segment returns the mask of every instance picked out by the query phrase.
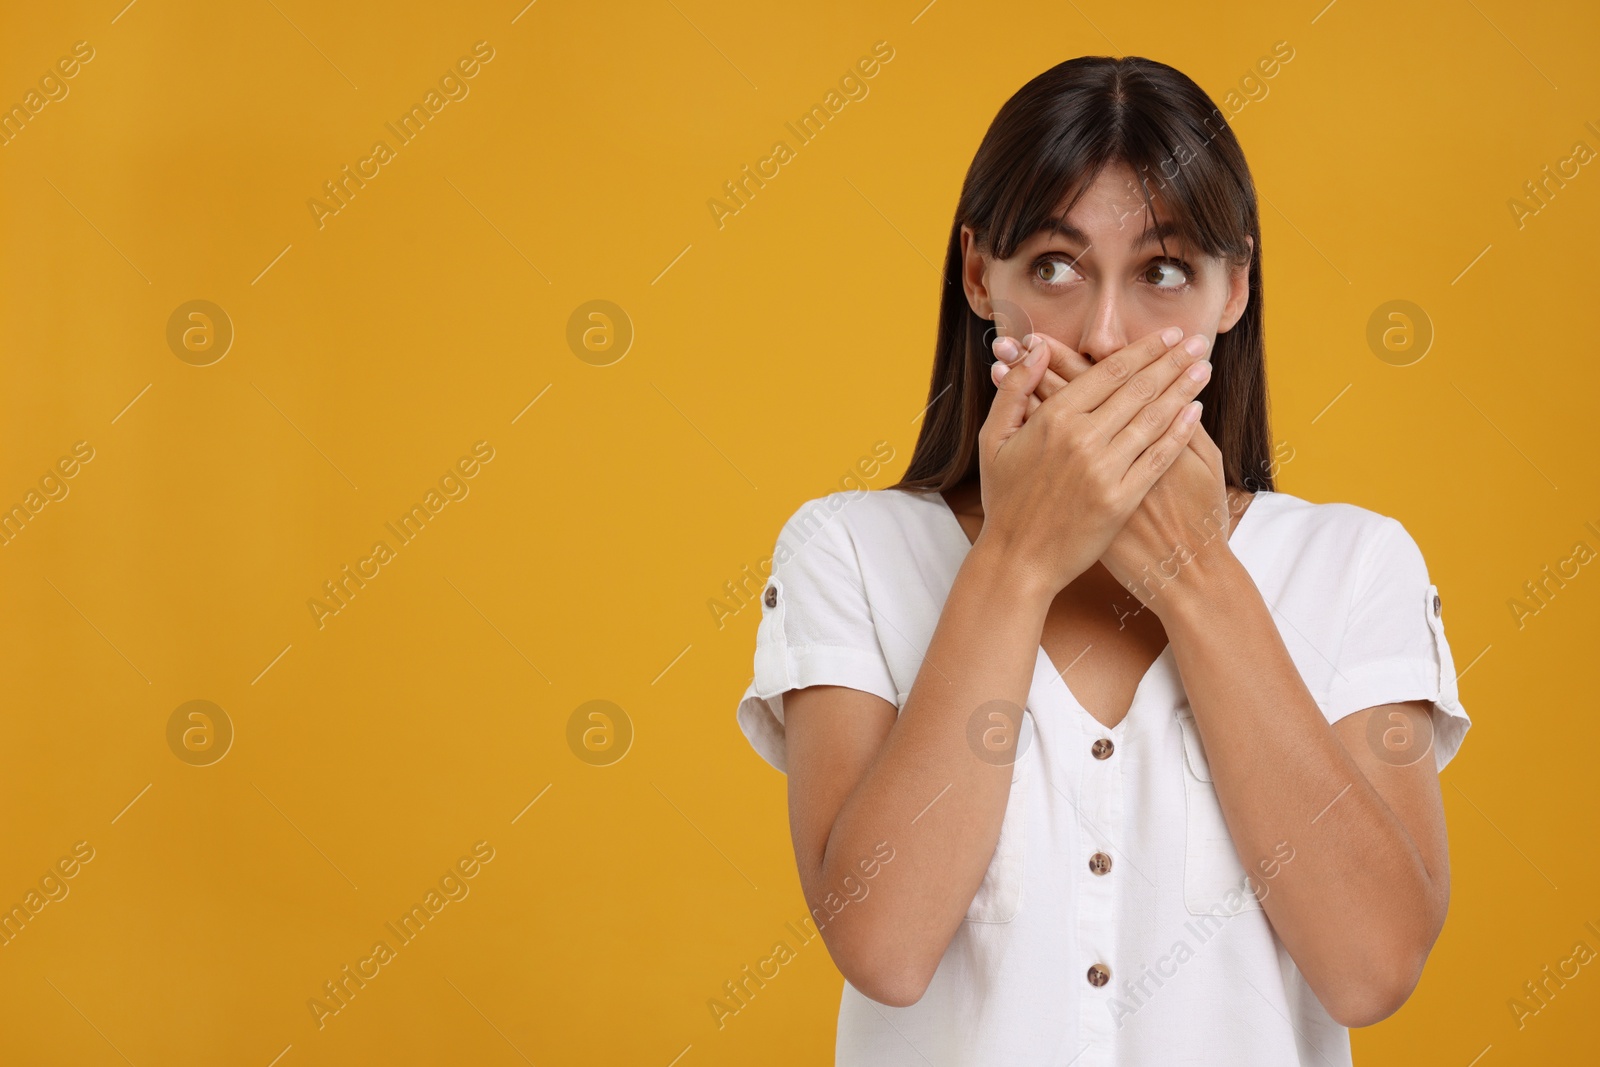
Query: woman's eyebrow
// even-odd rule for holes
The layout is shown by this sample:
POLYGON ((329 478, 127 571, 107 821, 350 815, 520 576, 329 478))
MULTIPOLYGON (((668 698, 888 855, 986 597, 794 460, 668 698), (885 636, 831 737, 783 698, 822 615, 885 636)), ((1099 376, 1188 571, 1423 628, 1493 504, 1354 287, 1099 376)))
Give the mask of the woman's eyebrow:
MULTIPOLYGON (((1065 239, 1087 247, 1090 243, 1088 237, 1082 230, 1061 218, 1052 217, 1047 219, 1034 231, 1034 235, 1044 232, 1052 233, 1065 239)), ((1180 236, 1177 224, 1170 220, 1165 220, 1152 227, 1147 226, 1134 246, 1136 250, 1153 244, 1157 244, 1166 239, 1180 236)))

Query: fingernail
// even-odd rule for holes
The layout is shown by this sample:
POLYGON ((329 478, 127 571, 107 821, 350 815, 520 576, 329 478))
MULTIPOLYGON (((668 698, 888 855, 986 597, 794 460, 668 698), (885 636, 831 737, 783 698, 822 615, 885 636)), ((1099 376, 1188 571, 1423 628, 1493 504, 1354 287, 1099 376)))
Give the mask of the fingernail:
POLYGON ((997 381, 1004 378, 1011 368, 1009 365, 1003 362, 999 362, 994 365, 995 369, 994 373, 997 381))
POLYGON ((1006 364, 1014 362, 1019 352, 1015 339, 1008 337, 1000 337, 994 343, 993 348, 996 356, 1006 364))
POLYGON ((1183 338, 1183 332, 1181 328, 1176 326, 1165 329, 1161 335, 1161 340, 1169 347, 1176 345, 1183 338))
POLYGON ((1188 339, 1184 346, 1185 350, 1192 355, 1197 356, 1203 355, 1209 344, 1208 339, 1203 336, 1197 335, 1188 339))
POLYGON ((1202 404, 1200 400, 1193 400, 1184 410, 1182 417, 1185 424, 1191 423, 1197 420, 1201 414, 1202 404))
POLYGON ((1024 348, 1032 348, 1039 343, 1039 338, 1036 334, 1030 333, 1021 338, 1024 348))
POLYGON ((1037 364, 1045 354, 1046 350, 1042 345, 1032 349, 1023 360, 1023 365, 1031 368, 1037 364))

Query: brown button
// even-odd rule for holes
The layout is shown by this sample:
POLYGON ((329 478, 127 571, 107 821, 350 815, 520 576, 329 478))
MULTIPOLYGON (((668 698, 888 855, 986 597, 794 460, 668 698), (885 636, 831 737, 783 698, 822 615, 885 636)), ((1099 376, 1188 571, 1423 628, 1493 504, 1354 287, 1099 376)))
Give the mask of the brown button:
POLYGON ((1110 981, 1110 970, 1102 964, 1096 963, 1087 970, 1087 978, 1090 984, 1096 987, 1102 987, 1110 981))
POLYGON ((1102 852, 1096 852, 1089 859, 1089 868, 1095 875, 1104 875, 1111 869, 1112 861, 1110 856, 1102 852))
POLYGON ((1108 758, 1114 751, 1114 746, 1112 740, 1103 738, 1095 741, 1091 748, 1092 755, 1097 759, 1103 760, 1108 758))
POLYGON ((776 585, 769 585, 766 590, 764 601, 765 605, 769 608, 776 607, 778 595, 776 585))
POLYGON ((1441 600, 1438 594, 1436 593, 1433 598, 1433 611, 1436 617, 1440 615, 1441 611, 1441 600))

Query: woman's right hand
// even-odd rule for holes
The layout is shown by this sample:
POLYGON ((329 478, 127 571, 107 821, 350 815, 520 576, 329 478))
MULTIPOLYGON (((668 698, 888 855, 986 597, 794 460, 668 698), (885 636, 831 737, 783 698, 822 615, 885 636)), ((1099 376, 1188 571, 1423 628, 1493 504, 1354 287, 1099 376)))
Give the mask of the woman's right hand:
POLYGON ((1201 358, 1180 345, 1182 331, 1175 327, 1145 336, 1083 371, 1029 413, 1029 401, 1049 365, 1049 344, 1041 338, 1003 378, 979 437, 979 467, 984 521, 974 548, 988 546, 1016 564, 1053 595, 1098 561, 1151 487, 1186 446, 1198 420, 1199 403, 1190 401, 1205 383, 1184 373, 1201 358))

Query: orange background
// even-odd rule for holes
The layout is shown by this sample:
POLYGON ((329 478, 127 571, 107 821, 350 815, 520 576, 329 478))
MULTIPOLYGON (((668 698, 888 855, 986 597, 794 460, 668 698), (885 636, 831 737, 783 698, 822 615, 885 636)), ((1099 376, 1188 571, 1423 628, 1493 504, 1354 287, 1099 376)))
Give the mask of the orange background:
POLYGON ((1596 10, 1590 6, 1266 4, 1151 9, 1118 3, 749 5, 697 0, 619 5, 110 2, 12 10, 0 39, 0 102, 20 103, 80 40, 93 51, 0 149, 3 331, 0 506, 38 505, 0 550, 5 693, 0 904, 20 903, 81 840, 93 854, 0 953, 0 1061, 33 1064, 830 1063, 841 978, 817 941, 720 1029, 706 1003, 805 914, 788 837, 784 782, 747 747, 733 716, 750 674, 758 610, 716 609, 747 567, 759 575, 782 520, 888 442, 894 456, 866 484, 887 485, 905 468, 926 398, 942 252, 963 172, 995 110, 1032 75, 1080 53, 1149 55, 1185 70, 1230 112, 1262 193, 1274 441, 1292 449, 1279 488, 1314 501, 1349 501, 1400 519, 1421 545, 1443 598, 1472 732, 1443 779, 1453 850, 1453 910, 1416 995, 1395 1017, 1354 1037, 1359 1063, 1568 1063, 1592 1051, 1600 980, 1585 968, 1520 1029, 1506 1003, 1600 923, 1594 850, 1596 708, 1590 680, 1600 583, 1586 565, 1520 627, 1511 603, 1600 524, 1591 412, 1596 392, 1590 258, 1600 180, 1586 164, 1520 224, 1509 203, 1582 142, 1600 150, 1596 10), (882 40, 894 56, 736 215, 717 223, 709 203, 882 40), (493 54, 334 214, 307 207, 481 41, 493 54), (432 889, 460 893, 321 1026, 308 1004, 432 889), (1397 367, 1368 348, 1368 320, 1389 300, 1414 302, 1435 335, 1424 359, 1397 367), (371 546, 436 488, 426 528, 372 571, 371 546), (614 704, 595 743, 624 758, 598 767, 568 723, 591 700, 614 704), (168 321, 195 299, 220 307, 235 336, 219 360, 199 320, 168 321), (320 625, 308 605, 349 566, 371 577, 320 625), (1248 79, 1280 40, 1295 52, 1270 80, 1248 79), (595 299, 616 305, 609 320, 576 319, 574 313, 595 299), (191 700, 221 710, 168 728, 191 700), (493 458, 450 476, 481 441, 493 458), (52 478, 80 441, 93 457, 52 478))

